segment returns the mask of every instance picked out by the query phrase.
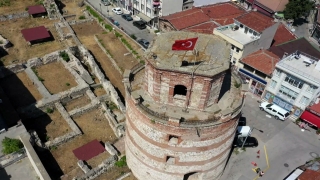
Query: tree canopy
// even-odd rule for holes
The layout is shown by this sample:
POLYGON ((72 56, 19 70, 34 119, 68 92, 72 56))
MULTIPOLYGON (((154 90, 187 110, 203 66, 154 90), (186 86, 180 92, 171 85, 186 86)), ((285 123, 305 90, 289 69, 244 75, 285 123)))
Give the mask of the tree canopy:
POLYGON ((15 152, 19 150, 23 147, 23 145, 21 141, 17 139, 13 139, 6 137, 2 140, 2 148, 3 146, 2 152, 5 154, 9 154, 15 152))
POLYGON ((315 4, 313 1, 309 0, 289 0, 288 4, 286 6, 284 11, 284 15, 285 19, 291 19, 295 20, 303 16, 306 16, 309 12, 310 10, 314 9, 315 4))

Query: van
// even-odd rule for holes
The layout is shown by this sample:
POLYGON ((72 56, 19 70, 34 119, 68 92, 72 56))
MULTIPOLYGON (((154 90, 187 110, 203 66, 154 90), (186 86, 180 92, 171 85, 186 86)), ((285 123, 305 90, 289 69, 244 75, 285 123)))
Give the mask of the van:
POLYGON ((237 132, 238 138, 241 137, 245 137, 250 136, 251 132, 251 128, 248 126, 238 126, 237 128, 237 132))
POLYGON ((290 114, 289 112, 278 106, 274 104, 266 102, 262 102, 259 107, 260 109, 261 110, 266 112, 275 117, 276 120, 280 120, 279 119, 283 121, 287 119, 290 114))

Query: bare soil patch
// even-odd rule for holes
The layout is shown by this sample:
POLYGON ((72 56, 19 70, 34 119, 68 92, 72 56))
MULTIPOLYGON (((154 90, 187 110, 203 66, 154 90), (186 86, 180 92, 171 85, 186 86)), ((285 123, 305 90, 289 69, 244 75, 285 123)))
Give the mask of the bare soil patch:
POLYGON ((120 91, 122 96, 123 96, 125 92, 123 83, 119 80, 122 79, 122 74, 119 73, 111 64, 111 62, 104 52, 102 51, 94 39, 94 34, 101 34, 106 31, 104 31, 96 22, 91 22, 93 23, 85 23, 73 26, 72 27, 80 40, 88 49, 92 54, 95 58, 97 63, 101 68, 101 69, 113 85, 114 87, 120 91), (90 26, 90 28, 89 29, 86 27, 90 26))
MULTIPOLYGON (((26 8, 29 6, 36 5, 36 4, 35 0, 9 0, 9 2, 10 2, 8 6, 4 6, 0 7, 0 14, 12 14, 14 13, 26 11, 26 8)), ((3 1, 5 0, 1 0, 0 2, 3 1)))
MULTIPOLYGON (((127 166, 125 167, 119 167, 115 166, 113 167, 105 173, 104 173, 96 178, 96 180, 104 180, 108 179, 111 180, 115 180, 124 174, 130 172, 130 170, 127 166)), ((132 174, 133 179, 126 179, 129 180, 137 180, 132 174)))
POLYGON ((71 130, 69 126, 65 120, 57 109, 54 109, 53 113, 44 115, 34 119, 25 120, 24 123, 27 129, 30 130, 32 129, 36 131, 39 136, 40 139, 44 142, 51 140, 52 140, 57 137, 59 137, 68 133, 72 131, 71 130))
POLYGON ((124 55, 130 52, 124 47, 124 46, 121 42, 115 35, 114 33, 108 33, 106 34, 101 34, 97 35, 97 38, 104 44, 105 48, 111 55, 116 62, 120 69, 123 71, 126 69, 130 69, 137 64, 138 64, 138 61, 134 58, 132 54, 126 55, 124 55))
POLYGON ((34 103, 42 98, 41 94, 38 92, 37 88, 25 72, 19 72, 21 73, 14 74, 7 77, 3 78, 0 80, 0 84, 3 88, 5 92, 8 96, 12 103, 14 107, 23 107, 31 104, 34 103))
POLYGON ((90 103, 90 100, 88 96, 87 95, 83 95, 85 96, 82 96, 78 98, 74 99, 63 106, 66 108, 67 111, 75 110, 74 109, 82 107, 90 103))
POLYGON ((105 142, 108 141, 112 142, 116 140, 116 137, 113 132, 107 120, 104 116, 101 111, 97 109, 86 113, 79 117, 74 118, 74 120, 82 131, 83 135, 79 136, 72 140, 60 146, 56 150, 52 150, 51 152, 53 156, 59 165, 63 173, 65 174, 78 167, 77 164, 78 159, 75 156, 72 151, 77 148, 95 139, 101 142, 105 142))
POLYGON ((106 94, 106 92, 102 86, 100 87, 98 87, 94 88, 93 93, 94 91, 94 94, 98 97, 106 94))
POLYGON ((14 46, 8 49, 8 54, 1 58, 1 60, 5 66, 8 65, 18 63, 24 63, 29 59, 35 57, 41 57, 47 54, 58 50, 63 49, 63 45, 58 41, 58 35, 56 31, 53 26, 54 21, 55 22, 59 20, 52 20, 40 18, 24 18, 20 19, 9 21, 0 22, 0 34, 9 40, 14 46), (29 46, 22 35, 21 32, 22 29, 35 27, 44 25, 50 32, 55 40, 36 44, 29 46))
POLYGON ((77 84, 72 75, 64 66, 61 62, 52 62, 54 63, 47 64, 36 68, 37 73, 38 71, 38 76, 45 80, 43 82, 44 85, 52 95, 69 89, 76 86, 77 84))
POLYGON ((78 3, 83 0, 62 0, 63 8, 62 10, 66 12, 63 13, 64 16, 69 15, 76 15, 68 18, 66 19, 68 20, 79 20, 79 17, 83 15, 82 10, 85 9, 85 6, 80 7, 79 8, 78 3))

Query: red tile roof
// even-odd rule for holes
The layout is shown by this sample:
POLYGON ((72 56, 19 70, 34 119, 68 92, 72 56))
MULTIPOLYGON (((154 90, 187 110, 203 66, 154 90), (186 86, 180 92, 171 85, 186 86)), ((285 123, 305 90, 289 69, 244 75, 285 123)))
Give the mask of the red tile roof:
POLYGON ((316 171, 308 169, 306 169, 298 178, 298 180, 320 180, 320 173, 316 171))
POLYGON ((102 145, 98 140, 94 140, 74 150, 73 151, 74 155, 80 160, 84 160, 86 161, 96 156, 105 151, 105 149, 102 145))
POLYGON ((34 6, 30 6, 28 7, 28 11, 29 15, 37 14, 41 13, 45 13, 46 11, 46 10, 43 5, 36 5, 34 6))
POLYGON ((214 28, 218 27, 218 25, 212 21, 210 22, 206 22, 202 24, 197 25, 184 29, 184 31, 195 32, 207 34, 213 34, 213 32, 214 28))
POLYGON ((252 11, 248 13, 247 13, 236 18, 235 19, 246 26, 247 26, 252 29, 259 32, 260 33, 267 28, 275 24, 275 22, 273 22, 273 19, 258 12, 252 11))
POLYGON ((271 46, 275 46, 289 41, 297 39, 297 37, 291 32, 286 28, 284 24, 280 23, 276 32, 273 40, 274 40, 271 46))
POLYGON ((315 102, 312 106, 308 107, 309 110, 314 113, 319 114, 320 114, 320 102, 316 103, 315 102))
POLYGON ((258 0, 256 1, 263 5, 272 10, 275 12, 279 11, 283 11, 285 9, 285 5, 290 1, 288 0, 258 0))
POLYGON ((260 50, 256 52, 249 55, 241 60, 242 63, 246 64, 267 75, 271 75, 275 68, 276 63, 279 62, 279 57, 276 55, 266 50, 260 50))
POLYGON ((43 39, 51 37, 50 36, 50 35, 47 29, 43 26, 40 26, 38 27, 27 29, 20 30, 23 35, 26 41, 31 41, 43 39))
POLYGON ((184 29, 210 21, 215 21, 221 25, 224 25, 234 23, 233 18, 237 17, 245 13, 245 10, 231 2, 228 2, 224 3, 219 3, 206 6, 197 7, 195 8, 165 16, 161 17, 161 19, 164 19, 169 21, 176 29, 176 30, 180 30, 184 29))

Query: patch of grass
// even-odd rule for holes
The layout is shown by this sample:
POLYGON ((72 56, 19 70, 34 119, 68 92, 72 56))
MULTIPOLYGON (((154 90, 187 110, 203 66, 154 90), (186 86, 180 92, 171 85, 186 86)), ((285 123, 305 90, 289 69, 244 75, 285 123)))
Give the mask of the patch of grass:
POLYGON ((83 15, 82 15, 80 16, 79 17, 80 20, 86 19, 87 18, 83 15))
POLYGON ((0 3, 0 7, 9 6, 11 5, 11 1, 10 3, 11 0, 1 0, 0 3))
POLYGON ((160 32, 160 30, 154 30, 154 33, 156 33, 160 32))
POLYGON ((46 135, 46 141, 49 141, 50 137, 51 136, 46 135))
POLYGON ((133 34, 131 34, 130 37, 135 40, 138 38, 133 34))
POLYGON ((37 76, 38 80, 42 82, 43 81, 45 80, 39 76, 38 72, 34 66, 32 69, 32 70, 35 74, 37 76))
POLYGON ((115 166, 119 167, 123 167, 127 166, 126 160, 126 156, 123 156, 120 160, 115 163, 115 166))
POLYGON ((234 81, 234 85, 237 89, 238 88, 241 86, 241 83, 239 83, 236 81, 234 81))
POLYGON ((66 83, 66 86, 70 86, 70 83, 66 83))
POLYGON ((59 54, 60 58, 61 56, 64 61, 69 62, 70 60, 68 53, 64 52, 66 51, 61 51, 59 54))
POLYGON ((108 24, 104 24, 106 25, 104 26, 107 30, 112 31, 113 29, 114 28, 110 25, 108 24))
POLYGON ((117 106, 115 103, 108 101, 107 103, 108 107, 111 111, 119 108, 117 106))
POLYGON ((2 152, 5 154, 11 154, 11 153, 19 151, 23 146, 22 142, 18 139, 13 139, 6 137, 2 140, 2 148, 3 146, 2 152))
POLYGON ((155 124, 155 120, 153 119, 149 120, 151 121, 151 123, 155 124))
POLYGON ((86 6, 87 11, 94 17, 97 18, 99 23, 103 22, 104 21, 103 18, 101 18, 99 14, 94 10, 92 9, 88 6, 86 6))
POLYGON ((47 109, 46 107, 46 111, 48 114, 52 114, 54 111, 54 109, 52 109, 48 107, 47 109))
POLYGON ((3 42, 4 41, 0 40, 0 44, 3 44, 3 42))
POLYGON ((145 65, 145 61, 144 60, 140 60, 140 63, 144 65, 145 65))
MULTIPOLYGON (((119 32, 115 31, 115 34, 117 38, 120 37, 122 37, 122 36, 119 32)), ((122 39, 123 38, 121 38, 121 39, 122 39)))
POLYGON ((58 147, 56 146, 51 146, 49 149, 53 151, 58 149, 58 147))
POLYGON ((35 3, 38 5, 42 5, 43 4, 43 0, 35 0, 35 3))

